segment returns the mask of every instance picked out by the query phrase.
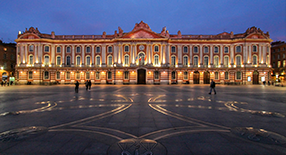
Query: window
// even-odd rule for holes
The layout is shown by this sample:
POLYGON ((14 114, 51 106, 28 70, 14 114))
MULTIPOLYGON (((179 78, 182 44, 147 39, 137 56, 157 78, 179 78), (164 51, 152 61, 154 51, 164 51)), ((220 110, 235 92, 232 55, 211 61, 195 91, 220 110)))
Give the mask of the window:
POLYGON ((241 66, 241 56, 236 56, 236 66, 241 66))
POLYGON ((100 53, 100 47, 98 45, 96 48, 96 53, 100 53))
POLYGON ((107 63, 110 67, 112 64, 112 56, 111 55, 109 56, 108 57, 107 63))
POLYGON ((228 53, 229 51, 228 47, 224 47, 224 53, 228 53))
POLYGON ((49 52, 49 46, 45 46, 44 49, 45 52, 49 52))
POLYGON ((100 72, 96 72, 96 79, 99 80, 100 78, 100 72))
POLYGON ((277 61, 277 67, 280 68, 281 66, 281 62, 279 61, 277 61))
POLYGON ((76 79, 79 80, 80 78, 80 72, 78 70, 76 73, 76 79))
POLYGON ((188 47, 186 46, 184 46, 183 52, 186 53, 188 53, 188 47))
POLYGON ((253 65, 257 65, 257 56, 255 55, 253 55, 253 65))
POLYGON ((230 57, 226 56, 224 58, 224 63, 225 67, 228 67, 229 65, 229 58, 230 57))
POLYGON ((173 56, 171 58, 171 65, 174 66, 176 65, 176 58, 177 57, 173 56))
POLYGON ((129 46, 126 45, 124 48, 125 53, 126 52, 129 52, 129 46))
POLYGON ((107 76, 108 79, 112 79, 112 75, 111 71, 108 71, 107 76))
POLYGON ((28 77, 29 79, 33 79, 33 72, 31 71, 28 72, 28 77))
POLYGON ((46 71, 44 73, 44 78, 45 80, 49 79, 49 73, 50 72, 46 71))
POLYGON ((125 80, 129 79, 129 73, 130 72, 126 71, 124 73, 124 78, 125 80))
POLYGON ((96 59, 96 65, 99 66, 100 64, 100 56, 97 56, 96 59))
POLYGON ((241 80, 241 72, 239 71, 237 71, 236 75, 236 79, 239 80, 241 80))
POLYGON ((214 58, 214 66, 217 67, 219 66, 219 58, 220 57, 216 56, 214 58))
POLYGON ((236 52, 241 52, 241 46, 236 46, 236 52))
POLYGON ((188 66, 188 58, 189 57, 185 56, 183 58, 183 64, 184 66, 188 66))
POLYGON ((208 67, 209 59, 208 57, 204 57, 204 66, 207 67, 208 67))
POLYGON ((67 56, 67 60, 66 63, 68 66, 71 65, 70 60, 70 56, 67 56))
POLYGON ((90 46, 86 47, 86 52, 89 53, 90 53, 90 47, 88 47, 90 46))
POLYGON ((280 54, 278 54, 277 57, 277 59, 280 59, 280 54))
POLYGON ((219 78, 219 73, 217 72, 215 72, 215 80, 218 80, 219 78))
POLYGON ((34 51, 34 46, 32 45, 29 46, 29 50, 30 52, 34 51))
POLYGON ((80 58, 81 60, 80 56, 77 56, 76 59, 76 65, 80 65, 80 58))
POLYGON ((196 45, 194 48, 194 53, 198 53, 198 47, 196 45))
POLYGON ((255 45, 253 45, 253 52, 257 52, 257 46, 255 45))
POLYGON ((214 49, 214 53, 218 53, 218 47, 215 46, 214 49))
POLYGON ((70 53, 71 51, 71 47, 67 47, 67 53, 70 53))
POLYGON ((225 80, 228 80, 229 78, 229 73, 227 72, 223 73, 225 74, 225 80))
POLYGON ((188 72, 186 70, 184 73, 184 79, 187 80, 188 78, 188 72))
POLYGON ((86 79, 90 79, 90 72, 86 72, 86 79))
POLYGON ((154 57, 154 65, 159 65, 159 57, 160 56, 156 55, 154 57))
POLYGON ((81 47, 77 46, 79 47, 76 47, 76 52, 79 53, 81 52, 81 47))
POLYGON ((175 80, 176 78, 176 72, 174 71, 172 71, 171 76, 172 80, 175 80))
POLYGON ((61 47, 57 47, 57 53, 60 53, 61 51, 61 47))
POLYGON ((58 70, 56 73, 56 79, 59 80, 60 78, 60 72, 58 70))
POLYGON ((155 46, 154 49, 155 52, 159 52, 159 47, 157 46, 155 46))
POLYGON ((49 65, 49 56, 46 55, 44 58, 44 63, 45 65, 49 65))
POLYGON ((124 59, 124 63, 125 65, 129 65, 129 55, 125 55, 124 59))
POLYGON ((66 73, 66 79, 69 80, 70 80, 70 72, 68 70, 66 73))
POLYGON ((32 65, 33 63, 33 55, 30 55, 29 58, 29 64, 32 65))
POLYGON ((109 46, 108 48, 108 52, 111 53, 112 53, 112 46, 109 46))
POLYGON ((205 46, 204 49, 204 53, 208 53, 208 47, 205 46))
POLYGON ((87 56, 86 59, 86 65, 90 65, 90 56, 87 56))
POLYGON ((159 79, 159 73, 160 72, 156 71, 154 73, 154 79, 159 79))
POLYGON ((174 46, 171 47, 171 52, 174 53, 176 53, 176 47, 174 46))
POLYGON ((194 66, 198 66, 198 57, 196 55, 194 58, 194 66))

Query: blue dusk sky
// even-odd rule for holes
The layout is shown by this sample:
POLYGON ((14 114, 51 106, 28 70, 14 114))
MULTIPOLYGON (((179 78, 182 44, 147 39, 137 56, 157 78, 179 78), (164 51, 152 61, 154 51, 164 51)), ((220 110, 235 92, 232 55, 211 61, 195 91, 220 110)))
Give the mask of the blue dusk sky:
POLYGON ((104 30, 108 34, 114 34, 120 25, 124 32, 130 32, 137 22, 143 21, 148 24, 154 32, 160 33, 162 28, 166 26, 170 34, 177 34, 178 30, 183 34, 204 34, 213 35, 225 32, 243 33, 250 27, 255 26, 265 32, 269 31, 270 37, 274 41, 286 41, 286 0, 1 0, 0 5, 0 39, 4 42, 14 42, 19 31, 25 31, 25 28, 33 27, 37 27, 41 33, 50 33, 54 31, 56 35, 101 35, 104 30))

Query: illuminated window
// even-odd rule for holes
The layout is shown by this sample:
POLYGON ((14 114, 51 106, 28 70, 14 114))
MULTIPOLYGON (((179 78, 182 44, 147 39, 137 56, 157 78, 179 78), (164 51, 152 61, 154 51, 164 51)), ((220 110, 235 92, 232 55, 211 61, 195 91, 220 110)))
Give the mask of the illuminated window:
POLYGON ((257 56, 255 55, 253 55, 253 65, 257 65, 257 56))
POLYGON ((236 56, 236 66, 241 66, 241 56, 236 56))
POLYGON ((33 63, 33 55, 30 55, 29 58, 29 64, 32 65, 33 63))
POLYGON ((88 47, 90 46, 86 47, 86 52, 89 53, 90 53, 90 47, 88 47))
POLYGON ((176 47, 174 46, 171 47, 171 52, 174 53, 176 53, 176 47))
POLYGON ((174 66, 176 65, 176 56, 172 56, 171 59, 171 65, 174 66))
POLYGON ((283 60, 283 62, 282 67, 286 67, 285 64, 286 66, 286 60, 283 60))
POLYGON ((99 80, 100 78, 100 72, 96 72, 96 79, 99 80))
POLYGON ((126 71, 124 73, 124 78, 125 80, 129 79, 129 73, 130 72, 126 71))
POLYGON ((281 62, 279 61, 277 61, 277 67, 280 68, 281 66, 281 62))
POLYGON ((110 67, 112 64, 112 57, 113 56, 109 55, 107 61, 107 63, 110 67))
POLYGON ((188 65, 188 58, 189 57, 185 56, 183 58, 183 65, 186 66, 188 65))
POLYGON ((90 65, 90 56, 87 56, 86 59, 86 65, 90 65))
POLYGON ((77 56, 76 59, 76 65, 80 65, 80 60, 81 60, 80 56, 77 56))
POLYGON ((28 72, 28 77, 29 79, 33 79, 33 72, 31 71, 28 72))
POLYGON ((186 53, 188 53, 188 47, 186 46, 184 46, 183 52, 186 53))
POLYGON ((224 58, 224 63, 225 67, 228 67, 229 63, 229 58, 230 57, 226 56, 224 58))
POLYGON ((125 65, 129 65, 129 55, 125 55, 124 58, 124 63, 125 65))
POLYGON ((206 55, 206 57, 204 57, 204 66, 207 67, 209 63, 209 59, 206 55))
POLYGON ((79 53, 81 52, 81 47, 77 46, 79 47, 76 47, 76 52, 79 53))
POLYGON ((228 80, 229 78, 229 72, 225 72, 224 74, 225 76, 225 80, 228 80))
POLYGON ((66 79, 69 80, 70 80, 70 72, 68 72, 70 71, 66 72, 66 79))
POLYGON ((90 72, 86 72, 86 78, 87 80, 90 79, 90 72))
POLYGON ((58 70, 56 73, 56 79, 59 80, 60 78, 60 72, 58 70))
POLYGON ((219 73, 217 72, 215 72, 215 80, 218 80, 219 78, 219 73))
POLYGON ((57 53, 60 53, 61 51, 61 47, 57 47, 57 53))
POLYGON ((56 65, 60 65, 61 63, 61 58, 62 57, 58 56, 57 57, 56 65))
POLYGON ((160 56, 156 55, 154 57, 154 65, 159 65, 159 57, 160 56))
POLYGON ((219 66, 219 58, 220 57, 216 56, 214 58, 214 66, 217 67, 219 66))
POLYGON ((159 52, 159 47, 157 46, 155 46, 154 49, 155 52, 159 52))
POLYGON ((198 57, 196 55, 194 58, 194 66, 198 66, 198 57))
POLYGON ((242 72, 238 71, 236 73, 236 78, 237 80, 241 80, 241 73, 242 72))
POLYGON ((46 55, 44 58, 44 63, 45 65, 49 65, 49 56, 46 55))
POLYGON ((80 78, 80 72, 78 70, 76 73, 76 79, 79 80, 80 78))

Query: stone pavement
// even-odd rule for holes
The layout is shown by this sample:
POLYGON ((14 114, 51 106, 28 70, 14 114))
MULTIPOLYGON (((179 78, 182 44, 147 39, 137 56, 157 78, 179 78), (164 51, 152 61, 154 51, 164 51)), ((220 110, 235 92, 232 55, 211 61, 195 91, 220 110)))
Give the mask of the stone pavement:
POLYGON ((216 86, 217 94, 209 95, 209 85, 93 85, 92 89, 87 92, 82 84, 78 94, 74 92, 74 86, 70 85, 63 86, 18 86, 0 87, 0 154, 8 155, 12 154, 43 155, 60 154, 77 155, 81 154, 86 155, 90 154, 101 155, 167 155, 218 154, 262 154, 269 155, 286 154, 286 87, 263 86, 259 85, 243 86, 230 86, 220 85, 216 86))

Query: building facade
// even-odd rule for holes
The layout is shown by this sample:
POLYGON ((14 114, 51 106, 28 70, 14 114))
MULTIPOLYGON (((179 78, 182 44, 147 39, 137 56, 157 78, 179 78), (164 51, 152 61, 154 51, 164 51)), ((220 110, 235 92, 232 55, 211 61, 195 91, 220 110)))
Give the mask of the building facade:
POLYGON ((278 41, 276 42, 272 42, 271 45, 271 54, 272 56, 271 63, 274 70, 273 71, 273 81, 285 83, 286 81, 285 82, 286 58, 286 43, 284 42, 278 41))
POLYGON ((3 43, 0 39, 0 75, 1 81, 6 82, 10 82, 15 80, 15 76, 14 78, 15 73, 16 57, 16 44, 14 43, 3 43))
POLYGON ((104 31, 102 35, 55 35, 55 33, 47 34, 40 33, 39 30, 32 27, 22 33, 20 32, 16 40, 17 44, 17 82, 24 84, 28 82, 35 83, 58 83, 62 84, 73 83, 77 81, 82 83, 89 79, 93 83, 136 84, 167 84, 175 83, 198 84, 209 84, 211 79, 218 83, 231 84, 258 84, 265 80, 268 80, 271 74, 270 56, 271 58, 270 47, 271 40, 268 34, 255 27, 248 28, 245 33, 235 34, 226 32, 215 35, 183 35, 179 30, 177 34, 170 34, 165 26, 160 33, 153 32, 147 24, 141 21, 140 23, 136 23, 132 31, 128 32, 124 32, 120 27, 112 35, 108 35, 104 31))

